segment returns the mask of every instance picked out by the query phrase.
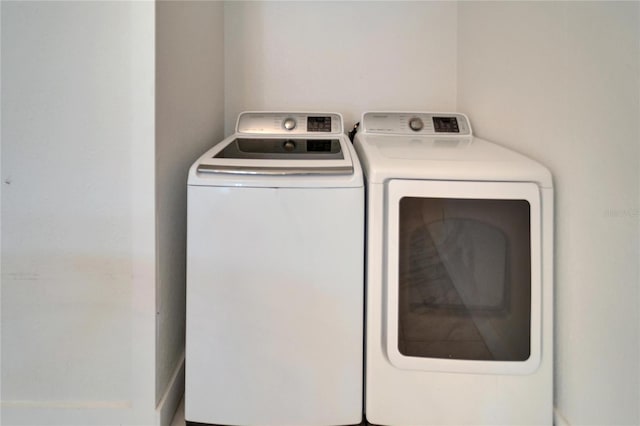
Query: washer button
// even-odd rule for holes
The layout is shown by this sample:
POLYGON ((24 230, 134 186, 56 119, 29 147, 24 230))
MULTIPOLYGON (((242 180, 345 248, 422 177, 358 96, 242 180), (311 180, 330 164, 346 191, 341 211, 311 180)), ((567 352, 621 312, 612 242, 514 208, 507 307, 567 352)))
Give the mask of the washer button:
POLYGON ((420 118, 416 117, 412 117, 409 122, 409 126, 412 130, 417 131, 418 131, 422 130, 424 126, 423 122, 420 118))
POLYGON ((296 122, 294 118, 288 117, 290 118, 286 118, 283 122, 283 127, 287 130, 293 130, 296 126, 296 122))

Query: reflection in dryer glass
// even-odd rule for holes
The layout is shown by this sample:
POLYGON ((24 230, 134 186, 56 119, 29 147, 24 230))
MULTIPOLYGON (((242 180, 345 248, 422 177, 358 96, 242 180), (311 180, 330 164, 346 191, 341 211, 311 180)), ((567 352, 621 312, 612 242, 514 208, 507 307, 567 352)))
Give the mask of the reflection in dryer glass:
POLYGON ((531 284, 530 207, 526 200, 489 200, 404 197, 400 203, 398 349, 404 356, 476 360, 523 361, 530 357, 531 284))

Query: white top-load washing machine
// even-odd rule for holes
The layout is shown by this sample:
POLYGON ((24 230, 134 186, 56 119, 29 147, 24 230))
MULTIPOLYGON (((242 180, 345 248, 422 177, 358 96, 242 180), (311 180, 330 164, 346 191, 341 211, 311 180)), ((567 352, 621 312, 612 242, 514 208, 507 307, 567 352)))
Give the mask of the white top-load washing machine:
POLYGON ((360 423, 362 416, 364 241, 364 193, 362 171, 353 147, 344 133, 341 115, 333 113, 246 112, 239 115, 235 133, 216 145, 199 158, 189 171, 188 185, 186 379, 185 415, 186 421, 230 425, 336 425, 360 423))
POLYGON ((471 125, 465 115, 453 113, 370 112, 364 114, 354 143, 364 169, 367 187, 367 237, 365 414, 368 421, 378 425, 552 424, 553 308, 553 194, 551 174, 545 167, 515 152, 473 136, 471 125))

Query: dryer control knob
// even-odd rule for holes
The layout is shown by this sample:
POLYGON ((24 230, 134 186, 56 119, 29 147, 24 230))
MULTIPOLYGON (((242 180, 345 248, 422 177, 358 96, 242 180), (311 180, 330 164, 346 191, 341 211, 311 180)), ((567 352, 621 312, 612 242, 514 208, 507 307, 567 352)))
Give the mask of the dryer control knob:
POLYGON ((420 118, 416 117, 414 117, 410 119, 409 123, 409 127, 414 131, 418 131, 422 130, 424 126, 423 122, 420 118))
POLYGON ((283 147, 285 151, 290 152, 294 150, 295 150, 296 146, 295 142, 291 140, 288 140, 283 143, 283 147))
POLYGON ((287 130, 293 130, 296 126, 296 122, 294 118, 288 117, 290 118, 286 118, 283 122, 283 127, 287 130))

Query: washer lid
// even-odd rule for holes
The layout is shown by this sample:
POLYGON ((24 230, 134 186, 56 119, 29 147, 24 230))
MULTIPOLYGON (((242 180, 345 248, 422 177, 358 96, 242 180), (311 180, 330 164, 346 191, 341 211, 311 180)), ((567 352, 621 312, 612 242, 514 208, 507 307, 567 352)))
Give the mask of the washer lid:
POLYGON ((363 187, 362 170, 352 145, 343 132, 342 115, 335 113, 313 112, 244 112, 239 115, 236 127, 237 132, 213 147, 198 159, 191 168, 189 176, 189 185, 216 186, 282 187, 363 187))
POLYGON ((242 135, 236 134, 224 140, 209 150, 194 163, 189 173, 189 185, 220 186, 277 187, 359 187, 363 185, 362 171, 353 147, 345 135, 331 138, 315 137, 293 137, 289 138, 242 135))
POLYGON ((339 139, 335 138, 328 139, 298 138, 237 138, 232 140, 215 155, 214 158, 276 159, 336 160, 344 158, 339 139))
POLYGON ((355 172, 350 156, 345 156, 343 145, 340 138, 324 139, 313 138, 247 137, 231 137, 216 146, 201 159, 197 167, 197 173, 207 173, 241 175, 285 176, 310 175, 351 175, 355 172))

